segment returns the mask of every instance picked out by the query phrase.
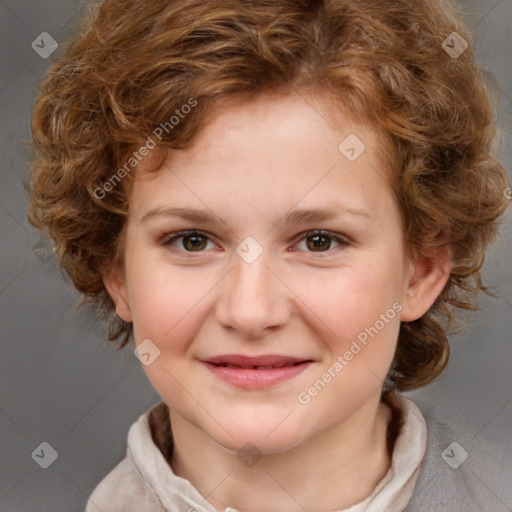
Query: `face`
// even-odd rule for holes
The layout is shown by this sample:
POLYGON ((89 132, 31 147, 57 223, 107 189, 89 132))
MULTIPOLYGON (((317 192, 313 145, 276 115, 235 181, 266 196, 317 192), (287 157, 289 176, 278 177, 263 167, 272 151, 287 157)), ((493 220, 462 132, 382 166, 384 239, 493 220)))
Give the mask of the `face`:
POLYGON ((399 213, 378 154, 379 139, 374 132, 343 115, 328 121, 326 104, 306 102, 296 95, 260 99, 223 110, 201 133, 191 148, 172 153, 157 174, 136 173, 126 228, 124 267, 113 270, 105 282, 120 315, 125 321, 133 321, 135 344, 146 343, 154 360, 144 368, 148 378, 175 416, 230 450, 237 450, 250 441, 264 453, 283 452, 355 418, 379 394, 394 354, 401 320, 416 319, 428 309, 442 283, 421 292, 428 275, 405 256, 399 213), (249 357, 282 356, 277 362, 299 363, 280 370, 269 360, 230 359, 226 354, 249 357), (366 146, 365 150, 354 137, 343 142, 352 133, 366 146), (219 364, 236 362, 241 368, 219 364))

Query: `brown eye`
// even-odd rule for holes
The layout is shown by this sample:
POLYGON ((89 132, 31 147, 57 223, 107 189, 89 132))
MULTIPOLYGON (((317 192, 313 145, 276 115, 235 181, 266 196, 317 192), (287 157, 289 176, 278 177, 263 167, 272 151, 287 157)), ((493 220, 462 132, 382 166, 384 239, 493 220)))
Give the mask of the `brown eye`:
POLYGON ((187 235, 183 237, 183 244, 186 249, 192 251, 199 251, 203 249, 206 245, 203 235, 192 234, 194 235, 187 235))
POLYGON ((311 241, 311 243, 307 243, 308 248, 314 251, 320 251, 324 249, 328 250, 331 246, 331 242, 329 238, 323 235, 315 235, 307 237, 307 241, 311 241))
POLYGON ((179 249, 184 248, 185 252, 202 252, 206 248, 208 240, 209 240, 208 236, 200 232, 194 231, 188 231, 186 232, 180 232, 168 237, 163 240, 162 245, 167 246, 174 246, 179 249), (182 240, 181 244, 174 245, 176 241, 181 239, 182 240))
POLYGON ((327 231, 321 231, 318 230, 314 231, 308 232, 303 235, 301 240, 305 240, 305 244, 308 252, 328 252, 336 249, 340 246, 346 246, 351 245, 349 241, 334 233, 327 231), (338 245, 332 248, 332 244, 333 240, 338 245))

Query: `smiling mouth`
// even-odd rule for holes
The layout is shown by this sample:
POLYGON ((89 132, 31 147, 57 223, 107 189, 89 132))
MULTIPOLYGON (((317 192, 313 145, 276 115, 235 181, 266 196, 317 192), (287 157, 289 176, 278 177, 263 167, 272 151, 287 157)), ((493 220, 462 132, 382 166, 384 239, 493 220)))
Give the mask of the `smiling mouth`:
POLYGON ((306 358, 274 354, 268 354, 256 356, 251 356, 239 354, 223 354, 201 361, 212 374, 222 381, 232 386, 250 391, 267 389, 275 387, 298 376, 309 368, 315 361, 306 358))

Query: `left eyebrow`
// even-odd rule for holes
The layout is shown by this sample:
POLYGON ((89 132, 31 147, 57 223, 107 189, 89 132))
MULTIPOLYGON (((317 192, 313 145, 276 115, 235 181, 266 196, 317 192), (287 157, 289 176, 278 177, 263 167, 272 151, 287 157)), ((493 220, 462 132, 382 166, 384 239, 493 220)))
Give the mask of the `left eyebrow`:
MULTIPOLYGON (((290 212, 281 219, 276 221, 276 224, 282 221, 286 224, 295 224, 336 219, 344 215, 349 215, 359 217, 372 218, 370 214, 366 210, 341 205, 325 209, 297 209, 290 212)), ((188 208, 168 207, 158 207, 150 210, 141 217, 141 222, 146 222, 150 219, 157 217, 176 217, 193 222, 213 224, 217 222, 223 222, 223 219, 205 210, 200 210, 188 208)))
POLYGON ((283 221, 289 224, 305 222, 309 222, 329 220, 335 219, 343 216, 344 215, 348 215, 364 217, 371 219, 371 215, 366 210, 341 205, 325 209, 301 209, 293 210, 284 217, 283 221))

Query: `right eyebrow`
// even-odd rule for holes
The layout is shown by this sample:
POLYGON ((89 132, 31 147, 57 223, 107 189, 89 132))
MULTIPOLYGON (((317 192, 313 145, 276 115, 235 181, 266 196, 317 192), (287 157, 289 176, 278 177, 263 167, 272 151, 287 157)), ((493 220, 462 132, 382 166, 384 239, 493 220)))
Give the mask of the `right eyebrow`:
POLYGON ((157 217, 176 217, 193 222, 213 224, 217 222, 223 222, 222 218, 220 218, 206 211, 188 208, 168 207, 158 207, 150 210, 141 217, 141 222, 146 222, 151 219, 157 217))

